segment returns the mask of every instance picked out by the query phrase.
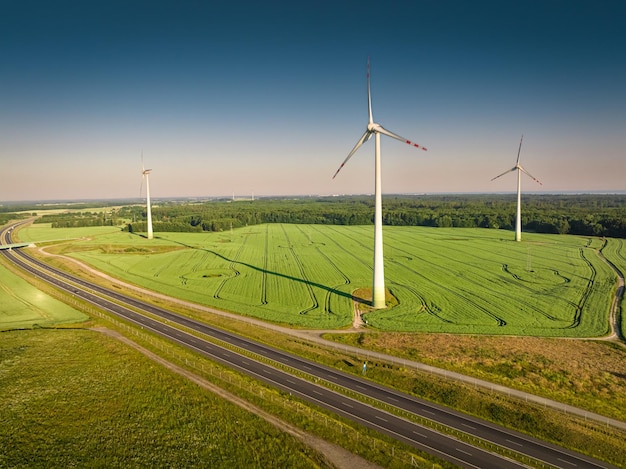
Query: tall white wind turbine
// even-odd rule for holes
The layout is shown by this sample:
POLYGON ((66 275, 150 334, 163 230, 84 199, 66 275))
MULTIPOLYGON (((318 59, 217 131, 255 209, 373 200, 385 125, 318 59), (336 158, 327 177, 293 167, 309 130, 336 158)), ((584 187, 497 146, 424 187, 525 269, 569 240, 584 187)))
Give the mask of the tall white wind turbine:
POLYGON ((381 309, 386 307, 385 300, 385 288, 383 254, 382 217, 381 169, 380 135, 382 134, 403 142, 423 150, 427 150, 426 148, 387 130, 373 120, 370 85, 370 61, 368 56, 367 67, 367 93, 369 120, 366 130, 352 150, 342 163, 333 177, 334 179, 347 162, 359 148, 361 145, 370 139, 373 134, 375 137, 375 225, 374 248, 374 266, 372 296, 372 305, 374 308, 381 309))
MULTIPOLYGON (((143 151, 141 155, 142 163, 142 186, 145 178, 146 188, 146 193, 147 215, 147 239, 153 239, 153 233, 151 211, 151 206, 149 186, 149 175, 152 169, 145 169, 143 159, 143 151)), ((140 196, 142 191, 142 187, 140 185, 140 196)))
POLYGON ((521 241, 521 174, 522 172, 541 185, 543 184, 520 165, 520 155, 523 138, 522 134, 519 147, 516 164, 514 167, 491 179, 492 181, 510 172, 517 171, 517 198, 516 221, 515 241, 521 241))

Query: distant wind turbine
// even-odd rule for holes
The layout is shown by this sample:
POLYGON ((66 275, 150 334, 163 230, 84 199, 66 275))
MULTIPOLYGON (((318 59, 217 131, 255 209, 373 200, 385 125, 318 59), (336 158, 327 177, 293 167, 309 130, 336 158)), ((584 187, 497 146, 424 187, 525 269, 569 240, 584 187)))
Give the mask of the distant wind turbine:
POLYGON ((140 187, 140 197, 141 195, 144 178, 146 183, 146 194, 147 216, 147 239, 153 239, 153 233, 151 211, 151 206, 149 186, 149 175, 152 169, 145 169, 144 165, 143 156, 143 150, 141 154, 142 164, 142 179, 140 187))
POLYGON ((374 248, 374 269, 372 295, 372 306, 378 309, 385 308, 385 288, 383 254, 382 219, 381 169, 380 135, 382 134, 403 142, 423 150, 427 150, 426 148, 387 130, 373 120, 370 85, 370 61, 368 56, 367 67, 367 93, 369 120, 366 130, 352 150, 342 163, 332 178, 334 179, 347 162, 359 148, 361 145, 370 139, 372 135, 375 135, 375 225, 374 248))
POLYGON ((517 199, 516 220, 516 224, 515 241, 521 241, 521 173, 524 173, 538 183, 541 185, 543 184, 520 165, 520 155, 523 138, 523 135, 522 135, 519 146, 516 165, 512 168, 493 178, 490 180, 492 181, 510 172, 517 171, 517 199))

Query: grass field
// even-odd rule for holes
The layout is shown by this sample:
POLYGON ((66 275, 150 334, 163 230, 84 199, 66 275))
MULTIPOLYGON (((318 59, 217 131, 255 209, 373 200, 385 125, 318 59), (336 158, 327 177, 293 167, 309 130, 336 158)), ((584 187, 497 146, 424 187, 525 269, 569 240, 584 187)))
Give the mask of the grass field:
MULTIPOLYGON (((605 245, 602 250, 603 255, 621 272, 622 277, 626 276, 626 242, 622 239, 607 239, 605 245)), ((618 306, 621 319, 620 323, 622 336, 626 338, 626 322, 623 316, 625 309, 624 305, 626 304, 626 296, 623 295, 620 303, 618 306)))
MULTIPOLYGON (((398 302, 397 306, 364 314, 369 325, 382 330, 579 337, 598 336, 608 333, 608 313, 616 283, 616 275, 597 253, 603 242, 599 238, 525 233, 524 243, 515 243, 507 231, 479 229, 408 227, 385 227, 385 261, 387 287, 398 302)), ((367 226, 342 226, 267 224, 219 233, 157 233, 154 240, 106 228, 51 229, 46 225, 34 225, 19 232, 20 241, 80 238, 50 247, 50 251, 70 255, 114 276, 173 296, 240 313, 298 327, 329 329, 347 327, 352 323, 353 300, 365 304, 369 298, 353 297, 353 292, 371 288, 373 230, 367 226)), ((606 258, 622 255, 621 249, 605 249, 606 258)))
POLYGON ((89 319, 86 315, 49 296, 10 271, 0 262, 0 331, 5 330, 30 328, 38 326, 44 327, 58 324, 79 322, 89 319))
POLYGON ((289 435, 278 430, 260 418, 200 388, 183 377, 173 374, 118 341, 88 330, 3 331, 0 343, 0 436, 0 467, 246 467, 255 468, 278 467, 323 467, 320 457, 289 435))

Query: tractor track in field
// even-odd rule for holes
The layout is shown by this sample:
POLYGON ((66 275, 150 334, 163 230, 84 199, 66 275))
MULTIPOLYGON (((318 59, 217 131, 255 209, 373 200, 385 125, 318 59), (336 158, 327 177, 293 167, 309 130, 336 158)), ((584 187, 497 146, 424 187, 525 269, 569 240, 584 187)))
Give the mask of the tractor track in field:
MULTIPOLYGON (((318 254, 325 259, 328 264, 336 271, 336 273, 344 279, 344 282, 341 284, 337 284, 332 287, 333 290, 339 290, 340 286, 348 285, 352 282, 350 280, 332 260, 316 245, 314 247, 318 254)), ((331 291, 327 291, 325 295, 324 302, 324 312, 329 314, 333 314, 331 309, 330 302, 332 294, 331 291)), ((354 322, 360 324, 356 317, 358 313, 353 311, 354 318, 355 316, 354 322)), ((304 230, 298 226, 298 228, 303 235, 305 235, 304 230)), ((353 305, 353 308, 356 308, 356 305, 353 305)), ((358 318, 360 321, 360 314, 358 318)))
MULTIPOLYGON (((497 326, 501 327, 506 326, 507 321, 493 313, 486 308, 460 294, 452 288, 443 284, 438 282, 436 283, 438 287, 452 295, 463 300, 467 303, 470 304, 485 315, 495 321, 497 326)), ((424 278, 434 283, 433 280, 426 277, 416 270, 404 264, 395 261, 391 261, 397 266, 405 269, 417 276, 424 278)), ((395 250, 402 253, 407 256, 416 257, 414 254, 396 246, 395 250)), ((428 308, 427 311, 441 320, 443 319, 431 309, 433 308, 428 308)), ((418 257, 418 259, 424 262, 428 260, 418 257)))
POLYGON ((228 281, 239 276, 240 275, 240 271, 236 269, 236 265, 239 263, 238 260, 246 245, 248 238, 249 237, 245 236, 241 245, 231 260, 228 267, 234 274, 234 276, 223 279, 218 286, 215 291, 213 295, 214 299, 221 299, 220 294, 221 291, 225 286, 228 281))
MULTIPOLYGON (((625 280, 624 273, 614 264, 605 257, 602 251, 607 245, 606 239, 601 248, 596 251, 598 256, 614 271, 618 279, 617 285, 610 309, 609 316, 610 334, 603 339, 606 340, 614 340, 618 341, 622 344, 626 343, 626 337, 622 334, 621 325, 622 318, 620 314, 620 305, 623 299, 625 284, 625 280)), ((622 240, 619 240, 619 248, 616 250, 620 253, 623 245, 622 240)))
POLYGON ((292 257, 295 262, 299 272, 306 287, 309 296, 312 303, 309 307, 299 311, 299 314, 305 314, 318 308, 319 308, 319 303, 311 285, 311 282, 307 275, 303 264, 301 260, 297 255, 293 247, 293 245, 285 229, 283 224, 280 224, 281 228, 287 242, 287 247, 292 257))
MULTIPOLYGON (((333 238, 327 238, 332 242, 341 250, 350 256, 369 270, 373 271, 372 266, 364 261, 358 257, 352 252, 348 250, 333 238)), ((346 235, 337 231, 333 229, 334 232, 340 235, 345 237, 346 235)), ((318 232, 319 234, 319 229, 315 228, 318 232)), ((361 245, 365 247, 362 243, 361 245)))
POLYGON ((261 305, 268 305, 267 296, 267 277, 269 258, 269 223, 265 228, 265 241, 264 252, 262 273, 261 286, 261 295, 260 299, 261 305))

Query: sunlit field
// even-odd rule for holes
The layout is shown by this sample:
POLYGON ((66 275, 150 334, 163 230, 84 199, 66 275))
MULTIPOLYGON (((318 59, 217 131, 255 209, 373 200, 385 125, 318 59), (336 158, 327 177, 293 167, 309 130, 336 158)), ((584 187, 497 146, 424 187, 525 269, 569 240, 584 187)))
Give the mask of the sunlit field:
MULTIPOLYGON (((364 316, 369 326, 383 330, 579 337, 604 335, 609 331, 608 314, 616 282, 616 274, 596 253, 603 243, 600 238, 524 233, 524 242, 514 243, 512 233, 503 230, 412 227, 384 227, 386 286, 398 303, 392 308, 367 312, 364 316)), ((138 235, 105 228, 50 229, 46 224, 32 226, 19 232, 20 240, 31 241, 67 238, 75 240, 48 247, 49 251, 69 255, 111 275, 162 293, 235 312, 297 327, 328 329, 347 327, 352 323, 354 303, 363 305, 369 300, 363 292, 371 288, 373 229, 369 226, 342 226, 275 224, 258 225, 217 233, 155 233, 155 239, 148 240, 138 235)), ((621 240, 610 240, 603 252, 608 258, 623 256, 623 248, 612 243, 621 240)))
POLYGON ((78 322, 88 320, 87 316, 44 293, 7 269, 0 262, 0 330, 31 328, 35 326, 49 326, 57 324, 78 322))
POLYGON ((282 467, 323 468, 320 457, 290 435, 280 431, 264 420, 156 364, 123 343, 93 331, 84 330, 4 331, 0 343, 0 437, 0 467, 15 468, 110 467, 181 467, 251 468, 282 467))

